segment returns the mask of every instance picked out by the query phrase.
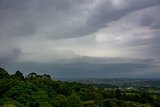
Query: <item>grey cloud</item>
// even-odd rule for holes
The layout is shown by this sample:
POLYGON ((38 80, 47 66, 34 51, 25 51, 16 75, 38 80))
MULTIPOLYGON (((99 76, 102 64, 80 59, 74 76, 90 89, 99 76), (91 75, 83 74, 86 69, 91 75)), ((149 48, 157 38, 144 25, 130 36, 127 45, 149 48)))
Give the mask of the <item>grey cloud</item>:
POLYGON ((153 71, 154 68, 156 67, 153 62, 155 61, 152 59, 143 59, 141 60, 137 59, 109 58, 103 58, 106 60, 101 61, 102 58, 98 58, 90 57, 82 57, 80 58, 73 59, 76 61, 70 61, 70 63, 68 59, 67 63, 54 63, 56 62, 50 63, 44 63, 24 62, 15 62, 7 64, 4 66, 2 67, 5 67, 12 73, 16 71, 17 70, 21 70, 25 75, 31 72, 35 72, 40 73, 40 74, 45 72, 52 75, 55 78, 65 78, 63 77, 70 78, 82 78, 93 77, 97 78, 114 77, 138 77, 142 75, 147 78, 148 77, 149 77, 148 73, 152 72, 153 77, 157 77, 158 72, 153 71), (112 62, 110 63, 105 63, 107 62, 112 62), (96 62, 98 63, 93 63, 96 62))
MULTIPOLYGON (((90 10, 89 11, 88 10, 89 14, 86 19, 86 23, 78 28, 73 29, 73 31, 65 34, 66 35, 70 35, 70 37, 78 36, 76 37, 78 37, 87 35, 95 32, 104 27, 106 27, 107 23, 118 20, 119 19, 130 13, 135 11, 138 10, 154 6, 160 4, 159 0, 155 0, 151 2, 150 0, 140 1, 127 1, 127 3, 126 8, 124 5, 124 8, 117 9, 114 7, 113 6, 110 1, 104 0, 101 1, 101 2, 90 10)), ((122 6, 123 8, 123 5, 122 6)))
POLYGON ((156 23, 158 24, 155 24, 150 28, 155 29, 160 29, 160 23, 156 23))
POLYGON ((80 63, 73 63, 75 64, 58 65, 57 64, 54 70, 55 71, 57 76, 63 76, 67 75, 69 77, 78 77, 76 78, 81 77, 104 77, 102 78, 108 77, 112 77, 110 76, 115 77, 113 76, 122 77, 120 76, 125 77, 130 75, 131 76, 135 71, 139 71, 140 74, 139 68, 140 69, 144 69, 145 67, 145 69, 149 67, 148 65, 142 64, 131 64, 133 63, 129 64, 131 63, 121 64, 96 64, 80 63), (59 73, 60 72, 62 73, 59 73))
POLYGON ((2 67, 5 66, 3 67, 12 65, 16 64, 19 58, 22 54, 21 49, 17 47, 13 48, 6 50, 8 51, 0 52, 0 66, 2 67))
MULTIPOLYGON (((159 20, 160 16, 160 15, 156 13, 156 15, 152 15, 144 14, 140 22, 140 25, 143 26, 147 26, 151 28, 152 29, 159 29, 160 27, 160 18, 159 20)), ((158 9, 160 9, 159 7, 158 9)))
POLYGON ((15 48, 9 49, 6 51, 0 53, 1 57, 0 55, 0 58, 13 59, 17 59, 21 54, 22 56, 22 52, 20 48, 16 47, 15 48))
POLYGON ((160 15, 158 14, 160 9, 160 5, 158 5, 154 6, 155 7, 148 9, 150 10, 146 10, 143 14, 143 16, 140 22, 140 25, 145 26, 147 26, 151 28, 152 29, 159 29, 160 27, 160 15))
POLYGON ((155 57, 158 61, 159 60, 160 54, 160 47, 159 49, 160 45, 159 43, 160 39, 160 38, 156 38, 151 42, 155 42, 151 44, 146 46, 143 50, 143 53, 147 55, 146 56, 148 55, 149 56, 155 57))
POLYGON ((135 47, 140 46, 138 47, 144 46, 155 45, 159 45, 159 41, 160 39, 159 35, 156 34, 160 32, 158 31, 151 36, 153 37, 147 38, 149 39, 143 38, 135 40, 132 41, 125 44, 123 44, 129 47, 135 47))
POLYGON ((127 6, 131 9, 135 8, 133 9, 140 9, 153 6, 155 5, 159 5, 160 1, 158 0, 151 0, 153 1, 149 0, 144 0, 138 1, 140 0, 136 0, 132 1, 134 0, 130 0, 129 4, 131 4, 127 6))
POLYGON ((89 25, 96 26, 97 28, 93 30, 95 30, 101 28, 107 24, 105 23, 109 23, 109 22, 117 20, 134 11, 150 7, 152 7, 152 6, 160 4, 160 1, 158 0, 151 1, 149 0, 144 0, 138 1, 140 0, 133 0, 135 1, 131 0, 127 1, 126 2, 127 5, 123 7, 123 4, 122 7, 117 9, 112 6, 109 1, 101 0, 104 1, 100 3, 96 8, 96 12, 92 14, 91 15, 88 19, 88 21, 87 21, 89 25))
POLYGON ((20 25, 19 25, 14 29, 16 29, 14 33, 13 31, 13 34, 10 35, 23 36, 28 36, 29 34, 29 36, 34 34, 35 32, 36 34, 36 24, 33 22, 24 22, 20 25))
POLYGON ((57 60, 56 63, 61 64, 76 63, 82 63, 86 62, 84 63, 95 64, 116 64, 121 63, 119 64, 124 63, 145 63, 147 61, 149 63, 155 62, 154 61, 154 59, 144 59, 130 58, 126 58, 112 57, 94 57, 84 56, 80 56, 75 58, 69 59, 57 60))
POLYGON ((154 18, 146 14, 145 15, 144 14, 140 23, 140 25, 144 26, 148 26, 152 25, 154 18))
POLYGON ((75 0, 77 1, 69 0, 23 0, 0 0, 0 66, 5 68, 12 73, 19 69, 26 74, 30 72, 44 73, 45 72, 53 75, 53 77, 125 77, 142 77, 140 76, 149 77, 160 77, 159 68, 160 70, 159 63, 160 48, 159 41, 160 41, 159 34, 159 22, 160 16, 159 14, 160 0, 127 0, 123 3, 117 6, 108 0, 98 0, 94 1, 86 0, 75 0), (128 17, 130 13, 135 13, 140 10, 145 13, 139 22, 139 17, 137 18, 139 25, 135 23, 127 23, 134 21, 133 17, 137 17, 138 14, 128 17), (102 41, 97 41, 95 31, 107 37, 108 32, 111 40, 108 40, 102 37, 102 41), (101 54, 109 57, 82 57, 81 55, 90 55, 101 56, 101 54), (123 36, 122 40, 113 41, 117 35, 123 36), (99 31, 104 27, 109 30, 105 32, 99 31), (126 15, 130 20, 121 21, 126 15), (130 24, 131 28, 127 29, 124 24, 130 24), (131 32, 135 27, 139 27, 135 31, 131 32), (113 29, 108 25, 113 23, 113 29), (118 58, 108 58, 113 55, 118 58), (21 47, 19 48, 13 48, 9 49, 8 47, 21 47), (63 52, 57 52, 53 50, 56 49, 63 52), (71 50, 71 52, 64 52, 64 50, 71 50), (129 58, 118 57, 122 55, 129 58), (146 35, 150 38, 141 37, 146 35), (121 30, 116 30, 116 26, 121 30), (24 55, 23 52, 30 53, 24 55), (92 51, 98 52, 93 54, 92 51), (58 39, 65 39, 63 40, 56 40, 58 39), (39 52, 37 53, 31 53, 33 52, 39 52), (133 57, 138 57, 137 59, 133 57), (142 57, 142 59, 138 58, 142 57))
POLYGON ((17 0, 13 1, 7 0, 1 0, 0 4, 1 12, 0 12, 2 16, 6 18, 7 16, 7 19, 5 19, 1 20, 2 25, 0 25, 2 35, 17 36, 29 36, 35 34, 39 35, 39 34, 47 36, 51 38, 57 39, 62 38, 73 38, 78 37, 85 36, 94 32, 104 27, 109 22, 117 20, 134 11, 145 8, 153 6, 159 4, 159 0, 155 0, 149 1, 151 0, 135 1, 126 1, 127 6, 126 4, 123 9, 122 6, 123 8, 123 4, 120 9, 116 9, 108 0, 103 0, 93 6, 94 1, 92 2, 79 0, 75 1, 69 0, 66 1, 52 0, 43 1, 45 0, 39 0, 31 1, 33 0, 25 1, 17 0), (76 13, 78 12, 79 14, 76 13))
POLYGON ((126 49, 127 52, 130 51, 136 52, 136 57, 140 57, 141 59, 141 57, 146 58, 153 58, 157 60, 159 60, 160 54, 160 48, 159 50, 160 44, 159 45, 160 38, 153 38, 151 39, 147 40, 143 40, 133 41, 132 43, 124 44, 128 46, 123 46, 127 48, 126 49))
MULTIPOLYGON (((136 63, 127 63, 119 64, 121 63, 115 64, 98 64, 80 63, 62 64, 47 64, 29 63, 21 63, 23 64, 19 64, 19 67, 21 68, 16 67, 10 68, 13 72, 13 69, 20 69, 26 74, 32 71, 39 73, 43 73, 45 72, 51 74, 53 77, 58 78, 62 78, 66 77, 71 78, 86 78, 97 77, 101 78, 114 77, 138 77, 139 74, 143 73, 144 78, 145 77, 149 77, 149 75, 145 74, 144 70, 145 71, 153 68, 152 66, 146 63, 142 64, 136 63)), ((157 75, 157 73, 155 73, 151 70, 150 70, 154 75, 155 78, 157 75)))
POLYGON ((5 10, 6 9, 10 9, 12 11, 19 11, 27 9, 27 5, 25 4, 28 4, 28 1, 16 0, 13 1, 9 0, 0 0, 0 8, 5 10))

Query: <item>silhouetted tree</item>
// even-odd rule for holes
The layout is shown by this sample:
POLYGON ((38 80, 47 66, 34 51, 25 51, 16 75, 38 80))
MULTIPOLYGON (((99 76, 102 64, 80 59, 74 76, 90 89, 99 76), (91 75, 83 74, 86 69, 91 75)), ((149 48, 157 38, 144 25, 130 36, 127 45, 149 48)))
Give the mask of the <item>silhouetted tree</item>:
POLYGON ((51 79, 51 76, 46 74, 44 74, 43 77, 45 79, 51 79))
POLYGON ((37 77, 37 74, 34 72, 30 73, 28 76, 29 78, 36 77, 37 77))
POLYGON ((23 75, 20 71, 15 71, 17 72, 13 75, 12 76, 13 78, 21 80, 24 80, 24 76, 23 75))
POLYGON ((9 77, 9 75, 7 71, 5 69, 1 68, 0 69, 0 79, 9 77))

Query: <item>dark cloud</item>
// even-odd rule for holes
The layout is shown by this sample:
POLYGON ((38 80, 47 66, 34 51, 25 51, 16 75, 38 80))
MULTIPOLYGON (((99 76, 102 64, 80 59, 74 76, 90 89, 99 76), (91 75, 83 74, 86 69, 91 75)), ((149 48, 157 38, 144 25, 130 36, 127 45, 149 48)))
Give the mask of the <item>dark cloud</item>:
POLYGON ((10 63, 14 62, 12 63, 17 62, 17 60, 22 54, 21 49, 17 47, 13 48, 6 50, 8 51, 0 52, 0 61, 1 59, 0 64, 5 64, 10 63))
MULTIPOLYGON (((93 2, 85 1, 86 2, 79 0, 75 1, 69 0, 65 1, 53 0, 46 0, 48 1, 40 0, 34 0, 36 1, 29 0, 25 1, 17 0, 12 1, 8 0, 1 0, 0 5, 1 10, 0 13, 3 17, 0 21, 1 25, 0 24, 1 31, 1 35, 16 36, 30 36, 34 34, 38 34, 40 33, 46 37, 48 36, 55 39, 62 38, 71 38, 85 36, 92 33, 97 31, 105 26, 109 22, 117 20, 134 11, 142 9, 156 5, 160 3, 159 0, 145 0, 137 1, 139 0, 134 1, 130 0, 123 4, 119 7, 114 6, 111 1, 107 0, 97 1, 91 1, 93 2)), ((157 26, 156 24, 155 27, 157 26)))
POLYGON ((113 57, 94 57, 84 56, 80 56, 75 58, 69 59, 57 60, 56 63, 61 64, 76 63, 82 63, 86 62, 84 63, 95 64, 116 64, 121 63, 119 64, 123 63, 127 63, 125 64, 130 63, 143 63, 147 61, 149 63, 153 62, 155 60, 153 59, 145 59, 131 58, 127 58, 113 57))
POLYGON ((146 14, 145 15, 144 14, 140 23, 140 25, 145 26, 151 26, 154 20, 154 18, 146 14))
POLYGON ((11 73, 14 73, 17 69, 18 71, 17 67, 19 67, 18 64, 19 66, 18 61, 19 58, 22 54, 21 49, 17 47, 16 48, 8 49, 7 51, 1 52, 0 53, 0 67, 3 67, 11 73))
POLYGON ((21 11, 27 9, 27 5, 30 0, 28 1, 14 0, 15 1, 7 0, 0 0, 0 8, 3 10, 10 9, 12 11, 21 11))
POLYGON ((143 51, 145 54, 146 52, 146 55, 155 57, 155 59, 159 60, 160 54, 160 47, 159 49, 160 45, 159 43, 160 39, 160 38, 156 37, 158 38, 154 38, 151 44, 146 46, 143 51))
POLYGON ((152 7, 152 6, 160 4, 160 1, 158 0, 151 1, 149 0, 141 0, 143 1, 136 0, 132 1, 134 0, 128 0, 130 1, 126 2, 126 6, 125 4, 123 8, 123 4, 121 8, 116 8, 112 6, 110 2, 106 0, 101 0, 104 2, 100 2, 100 3, 96 8, 95 6, 95 10, 96 12, 90 15, 87 22, 87 25, 95 26, 95 29, 93 26, 93 31, 94 31, 103 27, 108 23, 112 21, 115 21, 123 17, 128 14, 133 12, 137 10, 144 9, 148 7, 152 7))
POLYGON ((118 2, 118 0, 75 0, 34 0, 0 0, 0 66, 5 68, 12 73, 19 69, 26 74, 30 72, 45 73, 49 73, 53 75, 53 77, 116 77, 160 77, 159 73, 160 51, 160 37, 159 39, 160 17, 159 12, 160 4, 160 0, 125 0, 118 2), (88 55, 87 57, 83 57, 80 55, 88 55), (114 55, 114 58, 109 58, 114 55), (90 57, 92 56, 99 56, 97 57, 90 57))
POLYGON ((20 63, 18 67, 16 66, 12 67, 14 68, 10 68, 9 67, 10 71, 14 72, 13 69, 15 70, 17 69, 15 68, 20 69, 26 74, 33 71, 39 73, 45 73, 45 72, 50 74, 54 77, 57 78, 61 78, 65 77, 70 78, 87 78, 96 77, 100 78, 117 77, 137 77, 142 74, 143 74, 144 77, 149 77, 148 72, 147 74, 148 69, 151 69, 151 70, 148 71, 151 72, 156 76, 157 74, 152 71, 152 68, 153 68, 150 64, 144 63, 143 64, 139 63, 125 63, 119 64, 121 63, 115 64, 98 64, 80 63, 62 64, 50 64, 26 63, 20 63))
MULTIPOLYGON (((50 74, 55 78, 88 78, 95 77, 99 78, 118 77, 116 78, 123 77, 140 77, 142 74, 145 79, 145 77, 149 77, 148 72, 149 70, 149 73, 152 72, 152 75, 156 76, 156 72, 152 71, 155 67, 153 63, 155 61, 152 59, 145 59, 139 60, 139 59, 119 58, 108 58, 84 57, 80 57, 75 59, 73 60, 75 61, 66 61, 50 63, 45 63, 25 62, 16 62, 18 61, 10 62, 6 63, 5 66, 0 65, 2 66, 0 67, 5 67, 12 73, 13 73, 17 70, 21 70, 25 75, 29 73, 29 72, 46 73, 50 74), (103 62, 102 60, 103 58, 103 62)), ((1 64, 4 64, 2 61, 1 64)))
MULTIPOLYGON (((160 15, 156 13, 155 14, 157 15, 153 15, 148 13, 149 14, 145 13, 143 14, 145 15, 143 15, 141 20, 140 23, 141 26, 147 26, 151 28, 152 29, 159 29, 160 27, 160 18, 159 20, 160 16, 160 15)), ((160 8, 159 6, 155 9, 159 10, 160 8)))
MULTIPOLYGON (((16 30, 14 33, 13 31, 13 35, 20 36, 28 36, 29 34, 29 36, 34 34, 35 32, 36 34, 36 24, 33 22, 24 22, 20 25, 19 25, 15 28, 16 30)), ((12 34, 11 33, 11 35, 12 35, 12 34)))

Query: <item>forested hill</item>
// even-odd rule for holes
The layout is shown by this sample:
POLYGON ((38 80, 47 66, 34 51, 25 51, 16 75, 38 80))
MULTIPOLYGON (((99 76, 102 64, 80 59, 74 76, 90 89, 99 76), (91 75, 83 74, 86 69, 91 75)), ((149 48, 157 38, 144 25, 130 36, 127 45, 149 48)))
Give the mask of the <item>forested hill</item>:
POLYGON ((160 89, 158 88, 150 88, 153 90, 151 91, 139 88, 128 89, 124 89, 115 87, 106 88, 105 85, 100 87, 95 85, 85 84, 74 82, 65 82, 57 81, 51 78, 51 76, 46 74, 42 75, 38 75, 37 73, 32 72, 26 76, 24 77, 22 73, 23 72, 17 71, 15 74, 11 75, 4 69, 0 67, 0 107, 160 107, 160 89))
POLYGON ((104 84, 110 86, 108 85, 112 86, 123 87, 123 88, 128 87, 147 87, 145 88, 150 87, 156 87, 160 88, 160 79, 158 78, 60 78, 56 80, 67 81, 73 82, 74 81, 81 83, 88 84, 104 84))

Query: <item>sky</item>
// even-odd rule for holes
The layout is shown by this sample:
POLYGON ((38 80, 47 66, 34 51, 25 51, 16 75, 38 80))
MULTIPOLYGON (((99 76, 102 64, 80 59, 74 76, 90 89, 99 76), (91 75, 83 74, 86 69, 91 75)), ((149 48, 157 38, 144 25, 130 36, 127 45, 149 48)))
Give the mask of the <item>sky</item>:
POLYGON ((0 67, 5 68, 8 72, 12 74, 19 70, 25 75, 31 72, 35 72, 38 74, 50 74, 54 78, 160 78, 160 13, 159 15, 160 8, 160 0, 0 0, 0 67))

